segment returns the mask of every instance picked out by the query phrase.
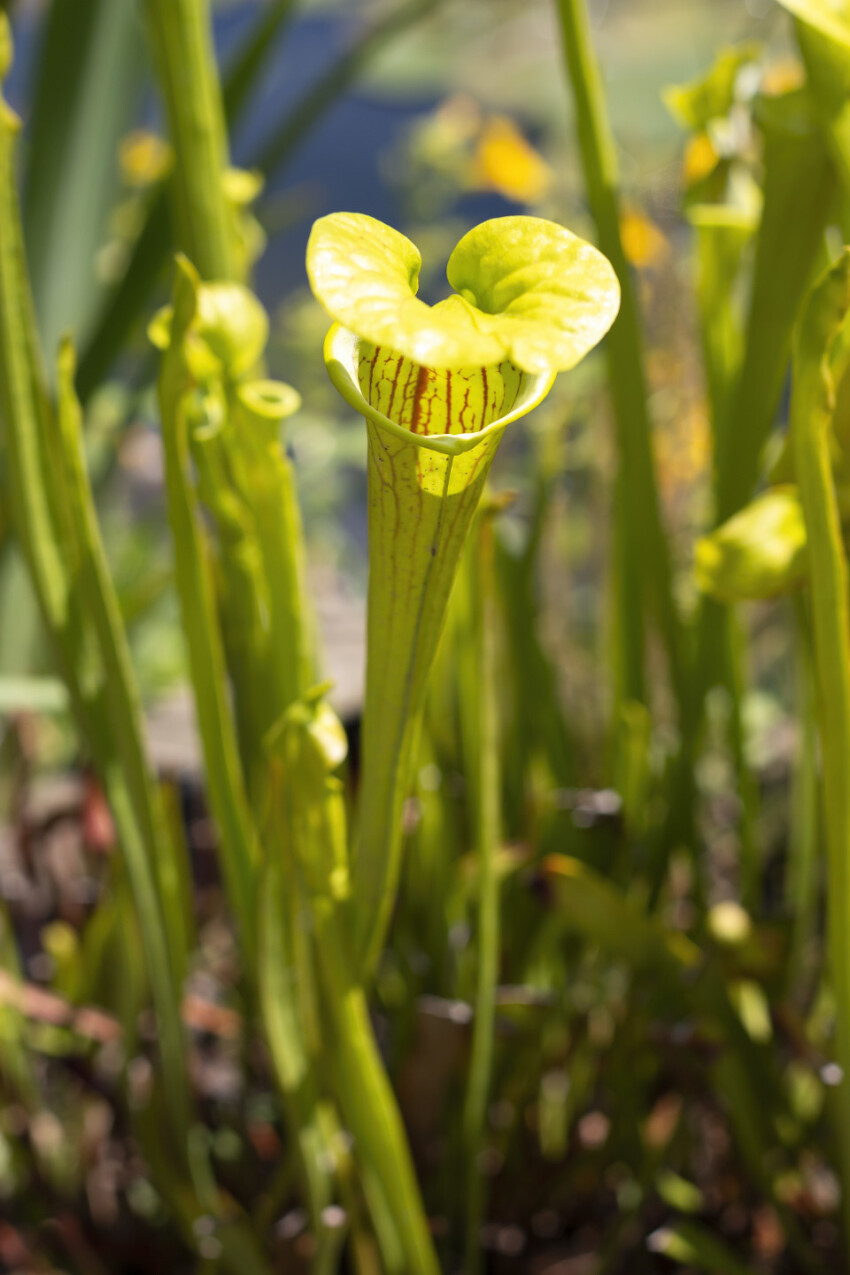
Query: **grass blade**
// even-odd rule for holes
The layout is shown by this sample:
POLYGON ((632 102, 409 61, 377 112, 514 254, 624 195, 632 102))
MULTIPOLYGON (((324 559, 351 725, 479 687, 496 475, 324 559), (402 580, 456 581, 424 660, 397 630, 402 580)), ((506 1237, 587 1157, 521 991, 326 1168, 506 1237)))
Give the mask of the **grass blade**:
POLYGON ((276 836, 269 832, 270 851, 263 867, 259 896, 258 985, 264 1030, 289 1124, 296 1140, 301 1181, 314 1232, 321 1235, 323 1210, 333 1202, 332 1171, 333 1158, 321 1119, 316 1059, 310 1056, 304 1044, 304 1033, 294 984, 292 946, 286 919, 294 910, 286 889, 283 865, 287 851, 276 836))
POLYGON ((653 609, 666 652, 670 675, 682 719, 688 706, 683 632, 673 597, 670 555, 662 519, 655 474, 638 308, 621 236, 616 153, 607 112, 600 72, 594 52, 585 0, 558 0, 565 58, 575 103, 576 128, 588 195, 600 247, 614 267, 621 285, 621 311, 607 338, 610 388, 617 430, 619 473, 615 505, 617 511, 616 542, 619 606, 618 656, 619 698, 646 702, 643 662, 644 613, 647 606, 653 609))
POLYGON ((82 412, 74 390, 74 351, 67 341, 60 351, 57 378, 59 402, 58 412, 57 451, 62 467, 62 484, 79 549, 80 567, 73 584, 96 632, 104 667, 106 689, 118 757, 129 788, 140 827, 156 870, 170 952, 172 985, 179 991, 186 976, 189 951, 181 886, 184 869, 173 861, 179 850, 169 835, 160 795, 152 778, 144 748, 142 707, 117 598, 108 567, 83 454, 82 412))
MULTIPOLYGON (((0 413, 4 426, 7 465, 7 487, 19 540, 26 555, 46 625, 70 693, 77 720, 92 751, 115 818, 145 942, 148 968, 159 1021, 160 1043, 169 1109, 178 1148, 188 1125, 188 1101, 179 1010, 154 865, 155 848, 145 841, 144 827, 121 765, 116 761, 118 748, 106 693, 101 637, 75 584, 72 571, 86 555, 85 531, 73 522, 73 503, 63 485, 62 466, 54 464, 61 437, 47 394, 32 313, 14 179, 14 144, 19 121, 0 97, 0 393, 0 413)), ((0 78, 11 63, 11 37, 6 20, 0 17, 0 78)))
POLYGON ((805 94, 798 92, 761 103, 759 119, 765 142, 764 204, 756 245, 756 256, 744 356, 731 413, 716 460, 717 478, 716 522, 723 522, 745 504, 755 488, 761 453, 773 423, 789 361, 793 327, 823 248, 823 237, 833 205, 837 179, 825 145, 805 94))
POLYGON ((145 60, 139 57, 139 17, 132 0, 53 0, 47 13, 33 101, 31 134, 24 199, 27 250, 37 315, 46 349, 54 350, 62 333, 72 328, 80 339, 87 332, 102 291, 95 274, 96 254, 108 235, 108 219, 119 193, 118 145, 133 119, 141 98, 145 60))
POLYGON ((485 1204, 485 1179, 480 1165, 486 1139, 486 1114, 493 1077, 495 1003, 500 951, 499 882, 495 862, 499 847, 501 793, 496 692, 497 680, 494 533, 491 510, 483 510, 467 551, 463 582, 466 591, 468 630, 461 638, 461 649, 468 658, 459 672, 466 764, 473 806, 473 824, 479 871, 478 902, 477 977, 473 1037, 463 1118, 466 1194, 466 1272, 475 1275, 482 1267, 481 1228, 485 1204))
POLYGON ((255 935, 254 912, 254 874, 259 858, 256 834, 250 818, 229 706, 226 701, 225 661, 219 632, 209 553, 190 470, 189 427, 194 381, 184 350, 184 338, 195 312, 196 279, 187 263, 179 261, 170 348, 164 354, 159 389, 165 459, 167 500, 175 552, 175 577, 180 600, 199 725, 203 745, 212 810, 220 831, 224 877, 251 967, 255 935))

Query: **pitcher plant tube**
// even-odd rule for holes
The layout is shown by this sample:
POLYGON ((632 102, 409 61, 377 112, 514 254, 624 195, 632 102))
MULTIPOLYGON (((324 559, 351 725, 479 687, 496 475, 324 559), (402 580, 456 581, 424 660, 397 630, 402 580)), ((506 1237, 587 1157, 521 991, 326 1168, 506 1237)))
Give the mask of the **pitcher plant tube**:
POLYGON ((367 421, 368 447, 369 565, 366 695, 364 714, 359 842, 353 871, 357 946, 367 976, 380 953, 391 916, 400 868, 403 805, 411 782, 423 696, 462 549, 504 428, 536 407, 550 390, 557 373, 574 367, 603 337, 617 314, 620 287, 609 261, 597 250, 558 224, 519 215, 487 221, 465 234, 450 256, 446 273, 455 293, 432 307, 416 297, 421 260, 417 247, 399 232, 368 216, 339 212, 315 222, 307 249, 307 267, 313 292, 335 322, 325 341, 325 362, 336 389, 367 421))

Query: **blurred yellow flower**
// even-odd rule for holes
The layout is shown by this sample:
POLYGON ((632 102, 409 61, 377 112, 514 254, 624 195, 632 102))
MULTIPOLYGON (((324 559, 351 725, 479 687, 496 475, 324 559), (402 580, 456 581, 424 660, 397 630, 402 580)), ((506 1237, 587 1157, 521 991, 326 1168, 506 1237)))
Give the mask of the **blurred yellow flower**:
POLYGON ((495 190, 507 198, 520 203, 533 203, 541 199, 550 187, 553 176, 551 168, 508 117, 495 114, 484 122, 473 159, 471 173, 471 184, 479 188, 495 190))
POLYGON ((700 132, 692 136, 686 143, 683 165, 683 178, 685 186, 689 187, 701 181, 710 175, 718 164, 720 157, 708 133, 700 132))
POLYGON ((765 70, 760 87, 764 93, 770 95, 780 95, 799 88, 804 84, 805 78, 803 65, 798 59, 791 57, 785 57, 774 62, 765 70))
POLYGON ((257 170, 245 170, 230 166, 223 175, 223 181, 226 197, 236 208, 246 208, 257 199, 264 186, 264 176, 257 170))
POLYGON ((140 129, 129 133, 122 141, 119 148, 119 161, 123 177, 129 186, 140 188, 153 184, 165 176, 172 162, 172 149, 168 142, 151 131, 140 129))
POLYGON ((669 256, 670 244, 663 232, 642 211, 632 208, 628 208, 623 211, 621 218, 621 233, 624 251, 629 262, 638 269, 649 268, 660 264, 669 256))

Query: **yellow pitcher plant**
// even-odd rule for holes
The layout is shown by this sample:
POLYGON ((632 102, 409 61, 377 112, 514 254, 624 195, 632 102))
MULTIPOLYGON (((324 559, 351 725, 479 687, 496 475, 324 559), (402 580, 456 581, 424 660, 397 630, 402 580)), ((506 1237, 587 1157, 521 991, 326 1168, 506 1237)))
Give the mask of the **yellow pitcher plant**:
POLYGON ((388 929, 400 868, 402 809, 410 785, 423 695, 464 542, 504 429, 537 406, 550 390, 557 373, 574 367, 608 330, 618 311, 619 287, 613 269, 601 253, 563 227, 542 219, 515 216, 486 221, 464 236, 451 254, 446 272, 454 294, 431 307, 416 296, 421 260, 417 247, 399 232, 365 215, 339 213, 316 222, 306 252, 312 290, 335 322, 325 341, 325 362, 336 389, 367 419, 370 559, 368 646, 359 845, 353 874, 358 948, 367 973, 373 969, 388 929))

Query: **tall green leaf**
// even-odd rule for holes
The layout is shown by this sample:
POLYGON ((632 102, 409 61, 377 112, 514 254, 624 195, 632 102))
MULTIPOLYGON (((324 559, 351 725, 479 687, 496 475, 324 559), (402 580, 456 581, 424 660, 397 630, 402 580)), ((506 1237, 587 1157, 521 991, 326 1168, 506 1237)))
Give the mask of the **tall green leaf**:
POLYGON ((97 273, 97 252, 108 236, 108 219, 119 192, 118 147, 140 104, 145 66, 142 33, 134 0, 53 0, 46 18, 35 85, 24 201, 27 250, 37 314, 47 350, 54 349, 62 332, 72 329, 78 342, 86 338, 104 290, 97 273))
POLYGON ((836 1097, 838 1146, 845 1189, 845 1244, 850 1251, 850 1109, 850 785, 847 780, 850 769, 850 581, 831 463, 831 431, 836 396, 828 355, 850 305, 850 250, 846 249, 835 265, 825 274, 811 292, 796 335, 791 425, 799 485, 810 550, 813 631, 822 759, 822 778, 829 874, 829 904, 828 927, 830 971, 836 1005, 836 1054, 843 1073, 836 1097))

